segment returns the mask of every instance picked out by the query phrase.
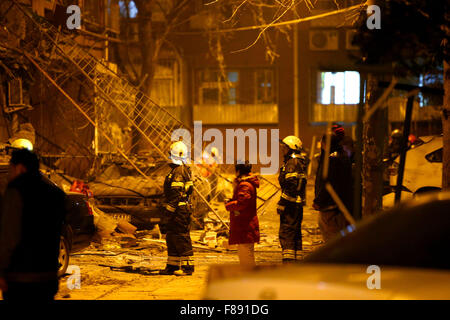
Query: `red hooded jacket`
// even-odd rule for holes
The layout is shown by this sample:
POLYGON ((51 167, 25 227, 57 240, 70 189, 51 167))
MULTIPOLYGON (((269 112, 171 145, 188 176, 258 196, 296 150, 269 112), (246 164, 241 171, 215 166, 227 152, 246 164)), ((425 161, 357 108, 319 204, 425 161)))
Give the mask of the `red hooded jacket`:
POLYGON ((260 239, 259 224, 257 213, 257 194, 256 190, 259 186, 259 180, 257 176, 251 175, 246 176, 235 179, 234 184, 235 185, 233 198, 226 204, 226 210, 230 212, 230 233, 229 244, 258 243, 260 239))

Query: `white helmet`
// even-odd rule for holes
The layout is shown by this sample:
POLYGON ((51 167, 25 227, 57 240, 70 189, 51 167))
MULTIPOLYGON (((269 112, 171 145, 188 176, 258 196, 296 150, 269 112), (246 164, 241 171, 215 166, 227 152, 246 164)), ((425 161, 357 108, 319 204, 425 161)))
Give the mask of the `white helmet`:
POLYGON ((33 149, 33 145, 32 142, 27 139, 20 138, 13 141, 11 145, 13 148, 22 149, 27 149, 30 151, 34 150, 33 149))
POLYGON ((211 154, 211 156, 216 157, 218 157, 219 153, 219 151, 216 147, 212 147, 210 152, 211 154))
POLYGON ((187 146, 181 141, 180 141, 173 143, 170 147, 170 154, 169 158, 171 159, 174 164, 181 165, 186 162, 187 157, 188 155, 188 151, 187 146))
POLYGON ((291 150, 298 151, 300 151, 302 147, 302 142, 298 137, 294 136, 286 136, 281 142, 288 146, 291 150))

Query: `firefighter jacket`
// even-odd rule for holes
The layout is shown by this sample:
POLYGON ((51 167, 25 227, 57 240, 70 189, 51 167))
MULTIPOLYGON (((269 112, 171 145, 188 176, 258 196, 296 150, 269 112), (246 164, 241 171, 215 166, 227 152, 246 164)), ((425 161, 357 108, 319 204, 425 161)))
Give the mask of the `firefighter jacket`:
POLYGON ((189 197, 193 191, 193 184, 191 172, 190 168, 184 165, 179 165, 171 164, 171 171, 166 177, 164 184, 164 197, 165 195, 164 208, 168 214, 177 212, 175 211, 181 207, 185 208, 189 206, 189 197))
POLYGON ((304 205, 306 201, 306 174, 308 162, 306 155, 298 153, 292 153, 286 157, 283 165, 280 170, 279 178, 278 178, 282 193, 279 205, 284 206, 290 204, 297 204, 304 205))

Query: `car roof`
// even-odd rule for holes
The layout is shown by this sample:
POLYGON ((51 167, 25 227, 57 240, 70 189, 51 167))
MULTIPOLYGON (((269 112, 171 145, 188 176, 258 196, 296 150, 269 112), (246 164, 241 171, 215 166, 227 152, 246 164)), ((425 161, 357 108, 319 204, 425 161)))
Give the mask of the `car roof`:
POLYGON ((351 232, 345 232, 304 259, 305 262, 339 263, 389 265, 425 268, 437 268, 450 269, 450 257, 442 252, 447 252, 450 245, 450 213, 448 209, 450 205, 450 192, 435 192, 437 193, 417 197, 390 210, 367 219, 356 225, 356 230, 351 232))
POLYGON ((423 149, 421 150, 428 149, 433 149, 438 148, 443 146, 443 137, 441 136, 426 136, 418 138, 424 142, 424 143, 420 145, 415 148, 410 149, 412 150, 416 150, 423 149))
POLYGON ((415 155, 420 157, 424 157, 428 154, 434 151, 443 147, 443 137, 441 136, 427 136, 423 137, 419 137, 424 143, 408 150, 408 157, 415 155))

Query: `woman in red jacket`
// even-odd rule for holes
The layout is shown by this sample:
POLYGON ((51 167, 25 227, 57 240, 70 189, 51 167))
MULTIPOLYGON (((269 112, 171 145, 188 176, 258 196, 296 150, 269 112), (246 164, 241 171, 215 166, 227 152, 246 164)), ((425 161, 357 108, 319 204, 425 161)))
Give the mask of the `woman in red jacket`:
POLYGON ((256 190, 259 186, 259 180, 257 176, 250 174, 252 165, 247 162, 244 164, 237 164, 235 167, 237 177, 234 182, 234 191, 233 198, 226 203, 226 210, 230 212, 230 234, 229 245, 238 244, 238 254, 241 266, 248 267, 252 267, 255 265, 254 252, 254 243, 259 243, 260 238, 259 227, 259 223, 257 215, 257 192, 256 190))

